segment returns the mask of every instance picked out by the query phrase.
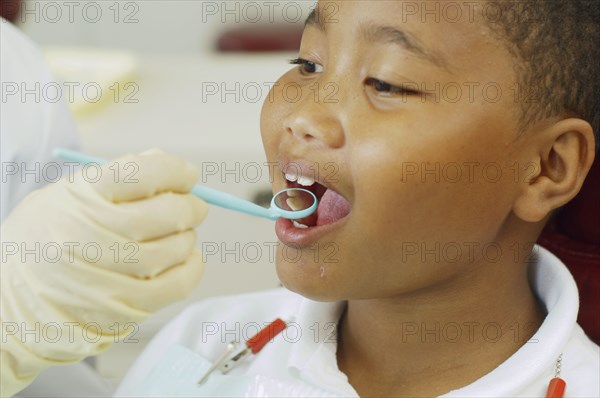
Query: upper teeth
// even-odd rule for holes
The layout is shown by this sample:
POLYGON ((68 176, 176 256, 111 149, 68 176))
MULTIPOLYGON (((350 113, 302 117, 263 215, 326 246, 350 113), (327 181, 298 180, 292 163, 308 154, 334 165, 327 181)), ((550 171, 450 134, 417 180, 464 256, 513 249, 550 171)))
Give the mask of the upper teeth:
POLYGON ((285 177, 288 181, 295 182, 303 186, 312 186, 315 182, 316 181, 312 178, 304 176, 298 176, 297 174, 293 173, 285 173, 285 177))

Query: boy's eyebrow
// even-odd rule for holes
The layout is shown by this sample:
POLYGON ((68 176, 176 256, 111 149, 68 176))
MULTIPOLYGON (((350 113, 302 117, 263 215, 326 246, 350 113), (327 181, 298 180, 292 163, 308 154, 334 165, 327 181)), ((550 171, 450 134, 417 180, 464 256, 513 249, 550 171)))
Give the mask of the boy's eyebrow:
MULTIPOLYGON (((399 45, 404 49, 425 60, 437 66, 448 69, 449 64, 445 57, 434 51, 426 48, 415 38, 410 33, 391 26, 365 25, 360 28, 360 34, 366 41, 379 42, 386 42, 399 45)), ((326 33, 326 21, 319 14, 318 8, 314 8, 305 21, 305 26, 313 26, 326 33)))
POLYGON ((309 25, 317 27, 320 30, 324 32, 326 31, 326 27, 324 19, 321 17, 318 8, 314 8, 310 13, 307 18, 305 22, 305 26, 309 25))
POLYGON ((360 35, 367 41, 374 42, 383 42, 392 43, 398 45, 404 49, 425 60, 430 62, 439 67, 447 68, 448 64, 447 60, 440 54, 432 50, 426 48, 415 38, 408 32, 389 26, 383 26, 367 25, 360 28, 360 35))

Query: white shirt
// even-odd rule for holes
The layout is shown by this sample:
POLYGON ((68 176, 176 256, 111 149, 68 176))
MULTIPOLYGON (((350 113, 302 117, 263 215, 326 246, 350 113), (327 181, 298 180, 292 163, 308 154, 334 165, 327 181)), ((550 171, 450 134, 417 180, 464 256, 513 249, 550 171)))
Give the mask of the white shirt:
MULTIPOLYGON (((341 302, 325 303, 312 301, 283 289, 211 299, 190 306, 158 333, 131 369, 116 392, 116 396, 135 396, 151 391, 153 395, 175 396, 196 395, 200 396, 218 392, 235 392, 229 395, 264 396, 333 396, 356 397, 357 393, 337 366, 335 328, 346 303, 341 302), (244 341, 277 317, 288 320, 293 318, 286 330, 275 337, 259 354, 249 357, 225 376, 216 371, 206 383, 200 386, 195 385, 199 375, 226 350, 227 343, 233 340, 244 341)), ((548 314, 543 323, 532 339, 494 370, 471 384, 443 395, 445 397, 544 397, 550 380, 554 377, 556 360, 562 352, 562 378, 567 382, 565 397, 600 397, 600 348, 590 341, 576 322, 578 307, 578 295, 575 283, 567 268, 553 254, 538 246, 539 257, 532 265, 533 288, 546 307, 548 314)))

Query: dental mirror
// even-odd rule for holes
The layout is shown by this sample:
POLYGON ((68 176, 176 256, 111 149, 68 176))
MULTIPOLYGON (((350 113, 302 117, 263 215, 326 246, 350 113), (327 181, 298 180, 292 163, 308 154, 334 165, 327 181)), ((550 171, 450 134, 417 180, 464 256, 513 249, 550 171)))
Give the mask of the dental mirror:
MULTIPOLYGON (((203 199, 208 203, 224 208, 256 216, 275 220, 279 218, 283 218, 295 220, 307 217, 315 212, 318 206, 318 199, 311 191, 300 188, 292 188, 283 190, 275 194, 268 209, 230 194, 223 192, 198 184, 192 188, 191 193, 203 199)), ((90 163, 105 163, 106 160, 90 156, 74 151, 61 148, 56 148, 53 153, 54 157, 68 161, 77 162, 83 165, 90 163)))
POLYGON ((280 213, 282 218, 295 219, 304 218, 314 213, 318 205, 318 201, 314 193, 308 190, 300 188, 291 188, 280 191, 274 196, 271 203, 271 209, 280 213))
POLYGON ((318 203, 316 196, 309 190, 298 188, 294 188, 283 190, 275 194, 268 209, 232 195, 200 185, 196 185, 190 192, 204 200, 208 203, 216 205, 220 207, 274 220, 281 218, 285 218, 294 220, 303 218, 308 216, 316 211, 318 203))

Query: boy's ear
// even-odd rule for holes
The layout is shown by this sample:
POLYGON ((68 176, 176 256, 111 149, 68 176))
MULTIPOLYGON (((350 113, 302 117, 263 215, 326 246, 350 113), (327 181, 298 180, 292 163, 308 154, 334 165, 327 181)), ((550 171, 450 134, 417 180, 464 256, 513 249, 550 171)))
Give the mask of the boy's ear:
POLYGON ((578 193, 589 170, 594 160, 595 152, 595 141, 592 127, 588 122, 577 118, 570 118, 561 120, 543 131, 536 132, 540 139, 533 139, 538 145, 535 159, 532 159, 536 167, 536 172, 529 181, 524 181, 524 190, 514 203, 513 211, 520 219, 530 222, 537 222, 543 220, 553 210, 566 204, 578 193))

